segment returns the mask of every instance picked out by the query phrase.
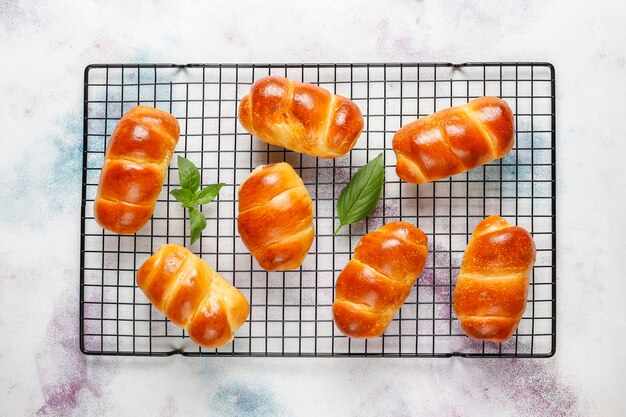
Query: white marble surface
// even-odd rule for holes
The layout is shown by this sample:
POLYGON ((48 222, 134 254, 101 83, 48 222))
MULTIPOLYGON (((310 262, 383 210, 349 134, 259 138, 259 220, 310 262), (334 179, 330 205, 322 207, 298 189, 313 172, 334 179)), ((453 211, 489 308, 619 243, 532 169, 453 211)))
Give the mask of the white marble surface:
POLYGON ((616 0, 589 3, 581 1, 478 2, 446 1, 337 2, 241 1, 209 6, 204 2, 137 1, 127 2, 63 1, 5 0, 0 3, 0 114, 2 123, 0 163, 0 303, 0 416, 39 415, 340 415, 369 416, 424 415, 451 416, 519 415, 616 416, 626 415, 626 360, 625 281, 626 260, 624 176, 626 85, 626 5, 616 0), (133 62, 262 62, 513 61, 550 61, 556 66, 557 86, 558 339, 556 357, 547 360, 377 359, 353 360, 190 358, 143 359, 82 356, 78 348, 78 311, 80 176, 82 136, 82 73, 88 63, 133 62))

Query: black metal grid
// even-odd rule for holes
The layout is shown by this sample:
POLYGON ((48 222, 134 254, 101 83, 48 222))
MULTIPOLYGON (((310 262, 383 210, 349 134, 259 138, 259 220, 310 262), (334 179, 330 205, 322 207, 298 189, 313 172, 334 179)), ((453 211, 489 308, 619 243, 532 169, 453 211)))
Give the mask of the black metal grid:
POLYGON ((163 356, 171 354, 221 356, 547 357, 554 354, 556 332, 555 82, 553 65, 545 63, 407 63, 403 64, 254 64, 190 65, 157 64, 91 65, 85 71, 83 188, 81 222, 80 347, 86 354, 163 356), (122 114, 139 103, 161 108, 175 115, 181 124, 181 138, 176 150, 202 167, 202 183, 226 182, 217 200, 203 208, 209 222, 200 241, 189 247, 186 214, 168 192, 178 185, 174 159, 151 221, 134 236, 122 236, 103 231, 93 219, 93 203, 108 138, 122 114), (537 246, 537 260, 532 276, 526 312, 514 337, 502 344, 475 342, 464 336, 451 308, 454 283, 468 238, 476 224, 489 214, 497 214, 531 231, 537 246), (364 341, 347 339, 333 326, 331 309, 335 278, 347 262, 360 237, 387 222, 400 219, 416 224, 429 236, 429 256, 423 275, 382 338, 364 341), (515 112, 516 146, 504 159, 451 178, 417 186, 399 181, 390 140, 401 125, 446 107, 461 104, 481 95, 497 95, 506 100, 515 112), (246 132, 236 120, 237 106, 253 81, 269 73, 316 84, 353 99, 364 113, 365 129, 353 151, 335 160, 317 159, 263 143, 246 132), (152 306, 135 284, 135 271, 163 242, 185 244, 239 288, 251 303, 250 318, 236 334, 234 342, 219 350, 200 348, 152 306), (290 162, 303 179, 315 203, 316 239, 302 267, 297 271, 267 273, 258 266, 239 239, 236 226, 236 188, 256 165, 281 161, 290 162), (385 158, 386 177, 384 197, 367 221, 343 229, 334 237, 336 198, 354 171, 383 151, 385 158))

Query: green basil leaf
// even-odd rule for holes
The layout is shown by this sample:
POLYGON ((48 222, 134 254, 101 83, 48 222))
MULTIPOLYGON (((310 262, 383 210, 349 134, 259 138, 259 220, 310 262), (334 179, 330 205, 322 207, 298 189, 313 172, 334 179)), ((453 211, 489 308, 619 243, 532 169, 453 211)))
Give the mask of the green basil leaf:
POLYGON ((191 226, 191 235, 190 233, 191 240, 191 244, 197 241, 200 237, 202 231, 206 227, 207 223, 205 216, 198 210, 190 206, 189 210, 189 214, 191 226))
POLYGON ((342 191, 339 198, 337 207, 340 223, 339 227, 335 230, 335 235, 344 225, 353 224, 366 218, 375 208, 380 198, 384 181, 384 168, 382 153, 359 169, 342 191))
POLYGON ((196 204, 206 204, 212 201, 218 194, 221 189, 225 184, 223 183, 216 184, 212 184, 199 191, 196 192, 194 198, 196 204))
POLYGON ((183 188, 181 189, 175 189, 170 191, 170 194, 185 207, 192 207, 194 204, 194 193, 187 189, 183 188))
POLYGON ((178 158, 178 168, 180 183, 182 188, 189 190, 193 193, 199 188, 200 184, 200 174, 199 170, 192 162, 185 158, 179 155, 178 158))

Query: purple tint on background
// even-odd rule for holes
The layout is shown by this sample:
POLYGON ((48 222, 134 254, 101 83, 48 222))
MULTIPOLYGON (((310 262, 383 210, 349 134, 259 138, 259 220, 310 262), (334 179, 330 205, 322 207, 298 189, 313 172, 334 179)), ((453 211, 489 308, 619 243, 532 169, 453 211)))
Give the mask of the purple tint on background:
POLYGON ((47 334, 36 358, 36 364, 41 390, 45 403, 35 413, 42 416, 51 415, 68 415, 80 405, 79 397, 83 391, 89 391, 94 397, 101 397, 103 393, 102 387, 106 386, 116 372, 117 366, 109 367, 97 366, 98 371, 98 378, 91 378, 93 371, 93 365, 105 363, 102 358, 84 355, 80 352, 77 328, 78 317, 77 300, 71 299, 66 302, 56 306, 52 318, 49 323, 47 334))

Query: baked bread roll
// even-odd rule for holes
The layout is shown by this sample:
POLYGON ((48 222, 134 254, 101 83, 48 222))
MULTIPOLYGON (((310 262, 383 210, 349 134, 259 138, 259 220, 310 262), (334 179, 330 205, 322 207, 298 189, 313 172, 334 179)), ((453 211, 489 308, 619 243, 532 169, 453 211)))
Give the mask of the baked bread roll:
POLYGON ((335 323, 341 332, 347 336, 357 338, 374 338, 382 335, 399 309, 404 303, 424 267, 427 256, 427 237, 421 230, 410 224, 402 222, 393 222, 363 236, 355 248, 354 256, 339 275, 336 284, 336 296, 333 306, 333 314, 335 323))
POLYGON ((300 177, 287 162, 258 166, 241 185, 239 191, 239 200, 238 229, 243 242, 262 267, 268 271, 283 271, 297 268, 301 265, 313 242, 314 234, 312 201, 306 188, 300 177))
POLYGON ((282 146, 293 151, 324 158, 334 158, 345 154, 353 148, 363 128, 363 118, 360 110, 356 104, 347 98, 332 94, 323 88, 309 84, 293 81, 282 77, 270 76, 256 81, 252 86, 250 93, 242 99, 239 109, 239 119, 243 127, 253 135, 270 144, 282 146))
POLYGON ((531 235, 523 228, 511 225, 499 216, 490 216, 482 221, 475 229, 466 249, 454 292, 454 309, 464 332, 474 339, 497 342, 503 342, 512 336, 516 329, 526 308, 526 301, 530 275, 535 261, 535 246, 531 235))
POLYGON ((162 187, 173 152, 179 138, 179 125, 175 117, 164 111, 144 106, 137 106, 127 112, 119 121, 109 141, 94 203, 94 218, 104 229, 121 234, 134 234, 145 225, 152 215, 157 199, 162 187))
POLYGON ((505 156, 514 146, 514 130, 513 113, 506 102, 496 97, 483 97, 471 101, 467 104, 442 110, 406 125, 396 132, 392 143, 397 159, 396 172, 401 179, 407 182, 420 184, 452 176, 472 169, 505 156))
POLYGON ((244 323, 249 313, 249 304, 241 292, 228 282, 201 259, 184 247, 173 244, 165 244, 160 247, 155 254, 144 262, 137 272, 137 281, 138 285, 153 305, 167 316, 169 320, 186 330, 193 341, 203 347, 214 348, 222 347, 233 340, 235 331, 244 323))

